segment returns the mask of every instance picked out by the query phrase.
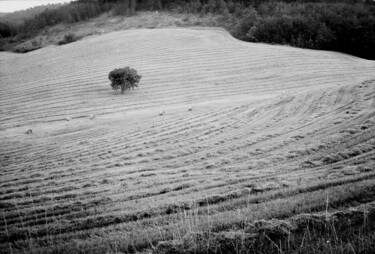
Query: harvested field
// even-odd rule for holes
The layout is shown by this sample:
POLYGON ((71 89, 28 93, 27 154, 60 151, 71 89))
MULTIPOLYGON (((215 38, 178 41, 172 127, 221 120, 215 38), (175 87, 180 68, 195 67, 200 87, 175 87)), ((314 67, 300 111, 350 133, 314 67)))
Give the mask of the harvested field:
POLYGON ((219 234, 233 230, 244 233, 249 226, 260 220, 295 218, 299 215, 324 211, 334 213, 352 206, 363 208, 375 199, 375 62, 337 53, 241 42, 219 29, 171 29, 130 30, 89 37, 63 46, 51 46, 21 55, 0 52, 0 80, 2 91, 0 95, 0 206, 3 218, 0 222, 0 248, 8 253, 26 252, 77 253, 134 252, 151 250, 162 240, 164 245, 153 249, 157 252, 177 246, 193 232, 219 234), (143 76, 139 88, 122 95, 111 90, 107 76, 112 69, 126 66, 134 68, 143 76))

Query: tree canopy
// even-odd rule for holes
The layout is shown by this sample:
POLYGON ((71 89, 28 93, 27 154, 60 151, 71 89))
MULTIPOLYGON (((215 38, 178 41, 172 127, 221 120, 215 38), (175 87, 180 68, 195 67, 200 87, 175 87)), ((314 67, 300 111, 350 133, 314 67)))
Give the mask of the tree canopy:
POLYGON ((133 89, 138 86, 138 85, 142 76, 137 74, 136 70, 129 67, 124 67, 126 68, 121 68, 115 69, 109 73, 108 77, 111 82, 111 87, 116 91, 120 89, 123 94, 126 90, 133 89))

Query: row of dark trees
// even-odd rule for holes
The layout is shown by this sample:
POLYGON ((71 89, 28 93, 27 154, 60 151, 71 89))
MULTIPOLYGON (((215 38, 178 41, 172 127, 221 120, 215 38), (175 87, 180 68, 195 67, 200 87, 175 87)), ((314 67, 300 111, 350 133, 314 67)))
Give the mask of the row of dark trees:
POLYGON ((284 44, 305 48, 331 50, 339 51, 370 59, 375 59, 375 6, 359 4, 352 5, 341 3, 330 4, 324 3, 286 3, 279 2, 262 4, 256 8, 248 8, 247 17, 242 20, 239 29, 235 32, 237 37, 243 40, 255 42, 262 42, 284 44))
MULTIPOLYGON (((222 16, 221 25, 228 29, 235 38, 252 42, 262 42, 280 44, 287 44, 293 46, 305 48, 341 51, 364 58, 375 60, 375 1, 349 0, 340 1, 336 0, 292 0, 274 1, 252 0, 237 1, 233 0, 203 0, 181 1, 173 7, 180 12, 187 12, 205 14, 209 13, 222 16)), ((169 3, 178 1, 170 0, 169 3)))
POLYGON ((222 26, 229 30, 236 38, 247 41, 286 44, 299 47, 340 51, 370 59, 375 59, 375 2, 370 0, 245 0, 80 0, 52 9, 47 9, 33 18, 27 19, 22 25, 2 24, 0 28, 0 35, 21 38, 32 36, 46 27, 55 25, 59 23, 71 23, 83 21, 97 16, 105 12, 111 11, 114 15, 133 15, 136 11, 149 10, 160 10, 203 15, 210 14, 218 17, 218 26, 222 26))

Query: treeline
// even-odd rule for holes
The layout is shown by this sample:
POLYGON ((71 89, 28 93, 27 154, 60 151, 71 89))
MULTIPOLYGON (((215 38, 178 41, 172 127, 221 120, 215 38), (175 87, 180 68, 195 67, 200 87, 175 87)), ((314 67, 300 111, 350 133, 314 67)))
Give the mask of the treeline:
POLYGON ((369 59, 375 59, 375 5, 335 3, 296 3, 270 2, 259 5, 257 8, 248 7, 238 29, 234 31, 236 37, 243 40, 254 42, 261 42, 283 44, 304 48, 330 50, 339 51, 369 59))
POLYGON ((25 19, 22 24, 7 23, 12 36, 20 36, 26 38, 32 36, 36 33, 47 27, 55 25, 61 23, 74 23, 87 20, 94 17, 98 16, 113 7, 112 5, 108 4, 100 4, 95 1, 76 1, 53 9, 47 8, 39 14, 35 15, 34 17, 25 19))
MULTIPOLYGON (((278 0, 178 0, 80 0, 52 9, 47 9, 34 17, 26 19, 22 25, 6 24, 10 33, 3 33, 16 39, 31 37, 46 27, 62 23, 73 23, 87 20, 109 11, 114 15, 132 15, 138 11, 161 10, 186 14, 209 15, 216 17, 217 25, 224 27, 235 37, 242 40, 253 42, 261 42, 283 44, 305 48, 331 50, 339 51, 370 59, 375 59, 375 2, 370 0, 278 0)), ((0 30, 6 30, 3 25, 0 30)))
POLYGON ((258 0, 238 1, 210 0, 206 1, 195 0, 176 4, 175 11, 205 14, 209 13, 221 16, 221 25, 230 31, 233 36, 239 39, 251 42, 262 42, 288 45, 305 48, 338 51, 369 59, 375 59, 375 8, 374 1, 367 1, 348 0, 344 1, 330 0, 323 1, 315 0, 304 0, 294 1, 290 0, 278 1, 262 1, 258 0))
POLYGON ((0 22, 4 22, 13 24, 17 24, 19 25, 23 23, 25 19, 29 19, 33 18, 37 15, 44 11, 46 8, 53 9, 57 8, 62 6, 62 4, 47 4, 49 5, 36 6, 25 10, 21 10, 10 13, 6 13, 0 17, 0 22))

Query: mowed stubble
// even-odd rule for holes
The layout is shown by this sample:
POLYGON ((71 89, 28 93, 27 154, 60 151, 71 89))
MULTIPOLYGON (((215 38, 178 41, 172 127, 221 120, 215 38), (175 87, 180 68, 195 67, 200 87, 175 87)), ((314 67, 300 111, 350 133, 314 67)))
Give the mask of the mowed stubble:
MULTIPOLYGON (((0 53, 0 75, 2 91, 0 95, 0 158, 1 162, 0 199, 4 218, 0 223, 3 239, 12 239, 14 245, 29 246, 44 249, 39 245, 56 246, 59 240, 67 244, 80 237, 82 246, 91 247, 99 245, 94 235, 99 235, 106 244, 119 241, 123 248, 142 248, 154 242, 176 238, 190 230, 228 226, 244 220, 269 219, 287 211, 291 215, 323 207, 327 196, 343 207, 353 188, 364 195, 374 186, 375 74, 375 63, 339 53, 298 49, 290 47, 239 42, 221 29, 170 29, 130 30, 89 37, 77 42, 59 47, 51 46, 23 55, 0 53), (122 94, 112 92, 107 76, 110 70, 126 66, 134 68, 143 76, 139 88, 122 94), (211 221, 205 217, 183 222, 175 215, 185 209, 211 209, 211 221), (250 201, 255 198, 265 202, 261 206, 250 201), (286 199, 279 202, 276 197, 278 193, 286 199), (24 134, 29 127, 34 132, 30 135, 24 134)), ((9 241, 3 241, 2 246, 9 248, 9 241)))

